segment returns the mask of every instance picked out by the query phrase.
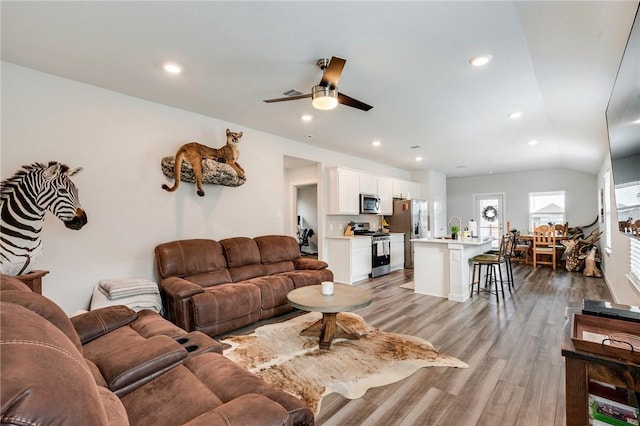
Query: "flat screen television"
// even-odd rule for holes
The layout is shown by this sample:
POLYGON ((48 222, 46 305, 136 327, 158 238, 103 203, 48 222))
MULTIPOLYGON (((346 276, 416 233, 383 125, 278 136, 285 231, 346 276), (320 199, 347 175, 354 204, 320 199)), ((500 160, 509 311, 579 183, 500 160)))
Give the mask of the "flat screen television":
POLYGON ((636 15, 620 66, 613 90, 609 102, 606 113, 615 197, 618 215, 618 229, 626 235, 640 239, 640 229, 635 227, 640 225, 640 24, 640 7, 636 15))

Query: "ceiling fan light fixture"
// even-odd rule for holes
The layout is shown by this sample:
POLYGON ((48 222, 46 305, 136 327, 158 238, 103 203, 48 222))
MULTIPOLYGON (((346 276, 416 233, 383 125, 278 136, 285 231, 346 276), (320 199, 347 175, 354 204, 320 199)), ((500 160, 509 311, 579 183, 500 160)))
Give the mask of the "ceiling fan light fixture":
POLYGON ((319 110, 330 110, 335 108, 338 104, 338 94, 337 90, 322 86, 317 85, 312 88, 312 106, 319 110))

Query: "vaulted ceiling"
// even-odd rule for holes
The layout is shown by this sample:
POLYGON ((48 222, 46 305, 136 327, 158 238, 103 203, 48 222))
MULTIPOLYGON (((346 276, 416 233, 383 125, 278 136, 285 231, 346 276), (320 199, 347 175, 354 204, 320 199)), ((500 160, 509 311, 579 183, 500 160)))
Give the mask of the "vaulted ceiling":
POLYGON ((570 2, 398 2, 321 1, 199 2, 1 2, 2 60, 122 93, 206 115, 294 140, 365 158, 407 170, 434 169, 454 177, 550 168, 565 168, 596 174, 608 150, 605 111, 639 2, 570 2), (323 74, 316 65, 317 59, 335 56, 347 59, 338 87, 339 91, 375 107, 367 112, 340 105, 332 111, 313 110, 310 99, 268 104, 262 100, 279 97, 290 88, 307 94, 323 74), (481 54, 490 54, 493 60, 483 67, 471 67, 468 59, 481 54), (179 62, 184 72, 174 77, 163 70, 164 62, 179 62), (511 112, 523 113, 517 120, 507 117, 511 112), (305 113, 314 117, 308 122, 300 120, 305 113))

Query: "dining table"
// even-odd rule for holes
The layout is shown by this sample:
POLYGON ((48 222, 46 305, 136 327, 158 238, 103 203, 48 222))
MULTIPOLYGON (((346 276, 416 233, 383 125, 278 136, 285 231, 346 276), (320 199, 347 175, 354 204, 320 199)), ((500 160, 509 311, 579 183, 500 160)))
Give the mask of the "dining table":
MULTIPOLYGON (((520 234, 518 237, 519 242, 523 242, 529 246, 528 252, 526 258, 526 264, 533 264, 533 242, 535 235, 533 234, 520 234)), ((565 234, 556 234, 556 241, 568 240, 569 236, 565 234)))

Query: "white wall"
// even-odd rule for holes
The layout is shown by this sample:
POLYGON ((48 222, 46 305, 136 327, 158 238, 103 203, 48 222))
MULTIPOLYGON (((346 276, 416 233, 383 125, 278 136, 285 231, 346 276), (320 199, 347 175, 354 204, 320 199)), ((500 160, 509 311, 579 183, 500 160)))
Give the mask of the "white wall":
POLYGON ((510 222, 511 229, 526 231, 530 228, 528 224, 529 192, 535 192, 564 190, 566 218, 570 226, 582 226, 590 224, 596 219, 598 208, 596 176, 574 171, 561 169, 540 171, 500 174, 462 178, 447 178, 447 211, 449 216, 458 216, 462 218, 462 223, 466 223, 474 215, 473 194, 496 193, 506 193, 505 214, 506 220, 510 222))
MULTIPOLYGON (((617 230, 618 216, 616 207, 614 186, 612 177, 610 188, 611 224, 612 222, 611 241, 611 251, 601 250, 602 254, 602 266, 605 280, 612 294, 614 301, 618 303, 630 305, 640 305, 640 293, 632 286, 627 277, 630 269, 629 252, 630 237, 624 235, 617 230)), ((611 169, 611 161, 609 156, 604 162, 599 172, 597 182, 599 194, 604 185, 604 174, 611 169)), ((604 248, 604 233, 600 245, 604 248)), ((602 223, 600 231, 604 231, 604 226, 602 223)))
MULTIPOLYGON (((186 238, 207 238, 220 239, 236 236, 255 236, 272 233, 284 233, 285 188, 283 155, 320 161, 325 176, 327 168, 339 165, 406 179, 408 172, 289 140, 231 123, 158 104, 2 62, 2 117, 1 174, 3 179, 11 177, 23 164, 56 160, 74 167, 82 166, 85 170, 73 178, 79 189, 81 202, 88 215, 88 224, 79 231, 68 230, 53 215, 47 214, 42 236, 45 249, 35 268, 51 271, 43 280, 43 293, 55 301, 68 313, 87 308, 93 287, 103 278, 136 277, 155 279, 153 249, 159 243, 186 238), (185 142, 196 141, 215 147, 225 144, 225 128, 245 132, 240 145, 240 163, 247 172, 248 181, 239 188, 205 185, 206 197, 197 197, 194 185, 183 183, 174 194, 160 189, 163 183, 173 183, 161 173, 160 159, 173 153, 185 142)), ((328 186, 328 175, 319 181, 319 191, 328 186)), ((320 196, 326 201, 328 194, 320 196)))

